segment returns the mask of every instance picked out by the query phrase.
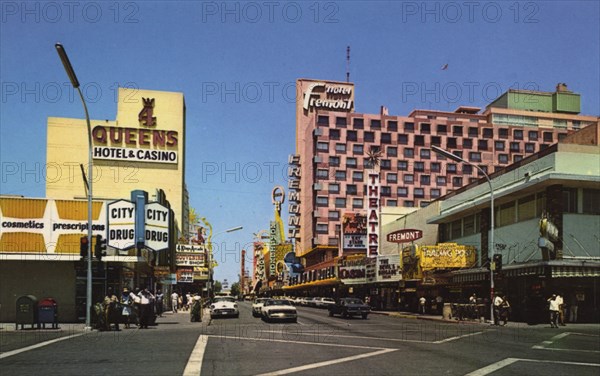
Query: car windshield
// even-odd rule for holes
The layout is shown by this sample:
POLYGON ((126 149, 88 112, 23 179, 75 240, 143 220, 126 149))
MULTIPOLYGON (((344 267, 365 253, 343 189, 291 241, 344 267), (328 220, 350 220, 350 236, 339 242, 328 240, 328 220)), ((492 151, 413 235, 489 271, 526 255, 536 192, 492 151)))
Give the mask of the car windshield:
POLYGON ((269 299, 266 298, 259 298, 255 300, 255 302, 256 304, 261 303, 263 303, 269 299))
POLYGON ((230 302, 235 303, 235 298, 231 297, 216 297, 214 300, 215 304, 217 302, 230 302))
POLYGON ((269 300, 264 303, 265 306, 278 305, 290 305, 289 301, 287 300, 280 299, 276 300, 269 300))

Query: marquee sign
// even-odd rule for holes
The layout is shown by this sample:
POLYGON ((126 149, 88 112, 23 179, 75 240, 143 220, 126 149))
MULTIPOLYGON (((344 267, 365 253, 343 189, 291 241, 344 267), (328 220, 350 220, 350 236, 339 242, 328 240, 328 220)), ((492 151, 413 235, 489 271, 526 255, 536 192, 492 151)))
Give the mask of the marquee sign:
POLYGON ((343 249, 350 250, 365 250, 367 247, 367 218, 364 214, 354 213, 344 213, 342 222, 343 242, 343 249))

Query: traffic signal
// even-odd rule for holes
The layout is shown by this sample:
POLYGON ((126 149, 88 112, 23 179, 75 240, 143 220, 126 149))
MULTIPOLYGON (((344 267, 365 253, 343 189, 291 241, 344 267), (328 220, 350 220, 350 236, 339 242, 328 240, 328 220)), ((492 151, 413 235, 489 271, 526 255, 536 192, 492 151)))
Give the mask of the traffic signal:
POLYGON ((502 270, 502 254, 494 254, 493 257, 493 262, 495 267, 495 271, 498 272, 502 270))
POLYGON ((103 256, 106 256, 106 251, 105 253, 106 247, 106 240, 102 240, 102 235, 96 235, 95 254, 96 260, 101 261, 103 256))
POLYGON ((80 239, 80 256, 81 260, 85 259, 87 257, 88 253, 88 240, 87 236, 82 236, 80 239))

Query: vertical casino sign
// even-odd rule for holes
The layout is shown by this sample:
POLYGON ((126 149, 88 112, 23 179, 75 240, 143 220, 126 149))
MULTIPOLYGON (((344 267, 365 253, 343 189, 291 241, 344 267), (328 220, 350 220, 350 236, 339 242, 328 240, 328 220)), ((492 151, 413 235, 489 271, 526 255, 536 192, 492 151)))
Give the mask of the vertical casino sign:
POLYGON ((367 179, 367 200, 368 204, 367 221, 368 257, 376 257, 379 253, 379 238, 380 216, 380 178, 378 172, 372 170, 368 172, 367 179))

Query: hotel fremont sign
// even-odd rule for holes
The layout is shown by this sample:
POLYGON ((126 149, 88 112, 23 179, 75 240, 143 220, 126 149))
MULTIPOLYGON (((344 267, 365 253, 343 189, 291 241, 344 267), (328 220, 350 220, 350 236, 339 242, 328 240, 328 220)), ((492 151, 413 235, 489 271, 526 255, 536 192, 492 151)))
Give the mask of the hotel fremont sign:
POLYGON ((353 111, 353 87, 348 85, 334 84, 322 82, 317 82, 309 85, 304 94, 303 103, 303 108, 307 111, 311 109, 323 109, 333 111, 353 111))
POLYGON ((98 159, 137 162, 148 162, 168 164, 178 164, 178 150, 179 136, 177 131, 172 130, 156 129, 158 122, 154 114, 155 98, 143 98, 143 107, 138 116, 139 128, 98 125, 93 128, 92 135, 94 145, 93 150, 93 158, 98 159))

